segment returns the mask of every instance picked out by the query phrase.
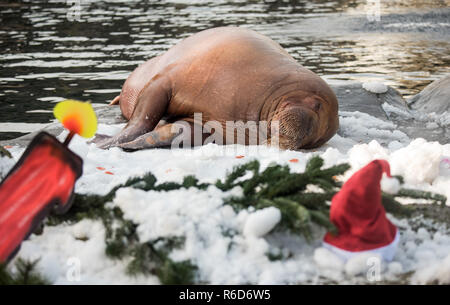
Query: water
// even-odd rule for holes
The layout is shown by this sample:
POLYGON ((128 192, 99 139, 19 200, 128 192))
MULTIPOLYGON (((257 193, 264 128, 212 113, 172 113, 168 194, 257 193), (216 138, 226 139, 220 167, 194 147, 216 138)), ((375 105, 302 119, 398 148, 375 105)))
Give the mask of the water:
POLYGON ((369 21, 366 14, 371 9, 370 0, 300 1, 225 1, 178 0, 166 1, 77 1, 23 1, 18 3, 2 0, 0 4, 0 68, 0 140, 10 139, 40 128, 54 119, 51 112, 55 102, 68 98, 91 101, 95 103, 106 103, 117 95, 128 74, 140 63, 166 50, 181 39, 201 30, 217 26, 234 25, 248 27, 267 35, 282 45, 303 65, 329 80, 379 80, 396 88, 406 97, 414 95, 432 81, 450 73, 450 0, 390 1, 381 0, 381 20, 369 21), (77 9, 76 2, 82 5, 77 9))

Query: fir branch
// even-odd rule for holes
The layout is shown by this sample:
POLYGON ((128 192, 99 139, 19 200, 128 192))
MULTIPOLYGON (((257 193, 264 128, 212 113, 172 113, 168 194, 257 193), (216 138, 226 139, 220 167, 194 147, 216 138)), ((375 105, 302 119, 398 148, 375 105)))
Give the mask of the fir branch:
POLYGON ((326 228, 328 232, 333 233, 331 234, 336 235, 338 234, 338 230, 337 228, 330 220, 328 213, 322 212, 320 211, 310 210, 311 220, 317 224, 326 228))
POLYGON ((26 261, 20 258, 15 261, 16 272, 13 272, 6 267, 6 265, 0 265, 0 285, 47 285, 51 283, 43 276, 36 271, 36 267, 39 260, 31 261, 26 261))
POLYGON ((324 163, 324 160, 318 156, 313 156, 308 162, 306 166, 305 173, 310 173, 319 172, 324 163))
POLYGON ((288 198, 295 201, 300 203, 309 209, 317 209, 326 211, 329 209, 329 205, 326 202, 331 201, 332 197, 336 194, 336 191, 328 191, 330 192, 318 193, 312 193, 314 192, 306 193, 301 193, 292 195, 287 197, 288 198))
POLYGON ((133 248, 131 252, 133 259, 127 267, 127 274, 134 275, 141 273, 146 274, 156 274, 160 280, 162 284, 168 285, 173 284, 193 284, 197 267, 187 260, 179 262, 176 262, 169 258, 170 252, 175 248, 179 248, 184 242, 184 238, 175 238, 163 239, 161 238, 153 241, 140 244, 133 248))
POLYGON ((10 152, 2 146, 0 144, 0 157, 5 157, 12 158, 12 156, 10 152))
POLYGON ((394 216, 401 217, 405 217, 410 216, 412 211, 411 210, 408 206, 404 205, 403 205, 395 199, 395 195, 390 194, 382 192, 382 203, 386 211, 387 212, 393 214, 394 216))
POLYGON ((222 183, 219 179, 215 184, 217 188, 221 189, 222 191, 226 191, 230 190, 236 186, 244 184, 235 181, 242 177, 248 172, 246 171, 252 171, 255 173, 259 172, 259 163, 257 160, 253 160, 248 163, 235 167, 232 172, 228 174, 225 180, 226 181, 222 183))
POLYGON ((447 200, 446 196, 429 192, 419 190, 407 189, 400 189, 396 196, 401 197, 417 199, 421 199, 430 200, 437 204, 445 205, 445 204, 447 200))

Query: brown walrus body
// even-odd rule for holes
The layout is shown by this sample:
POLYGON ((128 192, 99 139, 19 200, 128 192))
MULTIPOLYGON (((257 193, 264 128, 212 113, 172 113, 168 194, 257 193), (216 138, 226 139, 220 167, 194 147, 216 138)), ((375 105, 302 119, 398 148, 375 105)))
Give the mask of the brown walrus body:
MULTIPOLYGON (((123 114, 129 121, 126 127, 117 135, 109 139, 99 136, 96 141, 100 147, 107 148, 113 146, 134 149, 169 146, 179 133, 174 132, 173 125, 180 121, 193 125, 198 123, 193 120, 195 113, 202 113, 202 123, 213 120, 219 122, 225 130, 226 121, 256 122, 267 121, 269 129, 277 121, 278 127, 269 132, 268 143, 277 135, 280 147, 288 149, 312 148, 322 145, 336 133, 339 124, 337 99, 330 87, 317 75, 301 66, 280 46, 269 38, 250 30, 232 27, 224 27, 202 31, 182 41, 163 54, 148 61, 137 68, 129 77, 123 86, 121 93, 111 104, 119 103, 123 114), (163 117, 169 124, 164 125, 160 122, 163 117)), ((228 139, 223 143, 231 143, 228 139)))

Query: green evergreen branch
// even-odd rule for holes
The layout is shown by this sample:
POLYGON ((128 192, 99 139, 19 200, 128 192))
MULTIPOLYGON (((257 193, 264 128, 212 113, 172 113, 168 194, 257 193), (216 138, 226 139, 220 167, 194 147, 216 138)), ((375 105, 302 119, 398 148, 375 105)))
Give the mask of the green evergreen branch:
POLYGON ((12 156, 10 152, 2 146, 0 144, 0 157, 5 157, 12 158, 12 156))
POLYGON ((430 200, 434 202, 432 203, 438 204, 445 205, 447 199, 446 196, 429 192, 419 190, 407 189, 400 189, 396 196, 401 197, 416 199, 421 199, 430 200))
POLYGON ((26 261, 20 258, 15 261, 16 272, 13 272, 6 267, 6 265, 0 265, 0 285, 47 285, 51 283, 36 271, 36 267, 39 260, 33 261, 26 261))

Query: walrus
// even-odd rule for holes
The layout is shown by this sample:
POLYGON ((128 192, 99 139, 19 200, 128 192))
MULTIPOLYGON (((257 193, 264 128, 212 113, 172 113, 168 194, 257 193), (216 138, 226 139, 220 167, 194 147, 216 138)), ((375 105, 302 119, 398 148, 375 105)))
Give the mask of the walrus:
MULTIPOLYGON (((248 129, 243 137, 236 136, 235 131, 227 130, 227 122, 256 122, 256 126, 263 126, 262 121, 267 131, 265 138, 258 136, 257 144, 265 143, 270 145, 276 142, 280 148, 294 150, 314 148, 323 144, 335 134, 339 126, 338 111, 338 101, 333 91, 319 76, 302 66, 277 43, 265 36, 249 29, 234 27, 221 27, 202 31, 183 40, 161 55, 153 58, 137 67, 126 80, 119 95, 110 104, 119 104, 122 114, 129 121, 121 132, 112 137, 98 135, 93 140, 101 149, 116 146, 131 150, 170 146, 176 138, 181 136, 180 125, 189 126, 193 130, 209 121, 218 122, 214 127, 203 132, 200 141, 188 141, 188 145, 203 145, 213 130, 216 134, 212 142, 251 144, 248 129), (201 114, 201 120, 194 120, 195 114, 201 114), (227 137, 232 131, 234 136, 227 137)), ((189 132, 188 137, 194 136, 189 132)))

